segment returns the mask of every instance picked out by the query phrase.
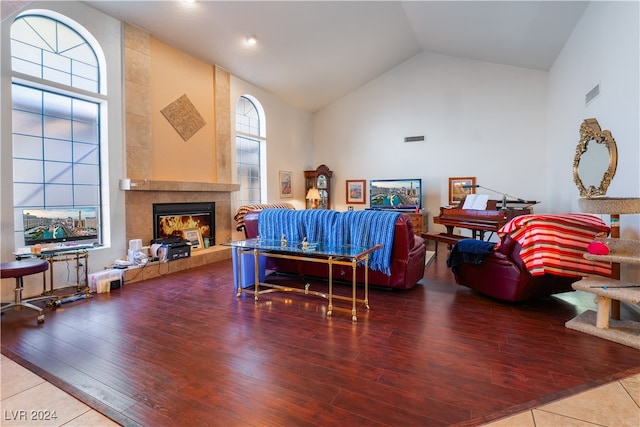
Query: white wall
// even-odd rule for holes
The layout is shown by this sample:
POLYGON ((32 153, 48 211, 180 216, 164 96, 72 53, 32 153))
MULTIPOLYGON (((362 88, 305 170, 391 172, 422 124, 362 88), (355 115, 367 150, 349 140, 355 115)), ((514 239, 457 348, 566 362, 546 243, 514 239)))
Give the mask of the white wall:
MULTIPOLYGON (((603 129, 610 130, 617 143, 619 157, 616 173, 606 195, 612 197, 640 197, 640 7, 638 2, 591 2, 549 73, 549 111, 548 115, 549 173, 549 202, 555 211, 578 211, 578 191, 572 180, 572 165, 579 136, 579 126, 585 118, 596 118, 603 129), (600 96, 585 107, 585 96, 596 84, 600 84, 600 96)), ((622 215, 620 221, 622 238, 640 239, 640 215, 622 215)), ((640 271, 624 265, 622 274, 640 276, 640 271)), ((603 219, 608 223, 608 216, 604 214, 603 219)))
MULTIPOLYGON (((478 184, 526 199, 543 201, 535 209, 541 212, 550 209, 547 200, 546 92, 547 73, 529 69, 513 67, 423 52, 314 115, 315 164, 325 163, 334 171, 333 186, 337 210, 346 210, 345 179, 362 179, 423 178, 423 205, 430 214, 430 221, 439 214, 439 207, 448 204, 448 178, 474 176, 478 184), (405 136, 426 135, 426 142, 403 143, 405 136)), ((478 189, 498 200, 502 196, 478 189)))
MULTIPOLYGON (((306 112, 289 105, 272 94, 232 75, 230 84, 232 135, 235 135, 235 106, 239 98, 243 95, 251 95, 260 102, 264 110, 266 122, 267 199, 262 203, 292 203, 298 209, 305 209, 304 178, 303 171, 307 169, 316 169, 313 165, 313 147, 311 139, 312 119, 311 113, 306 112), (291 171, 293 176, 292 185, 293 198, 280 199, 279 191, 279 171, 291 171)), ((236 239, 243 238, 242 234, 234 232, 232 238, 236 239)), ((232 205, 232 215, 238 206, 235 200, 232 205)), ((235 150, 232 150, 232 162, 235 166, 235 150)), ((237 176, 233 175, 232 180, 237 184, 237 176)), ((232 198, 237 197, 237 193, 233 193, 232 198)), ((231 146, 235 147, 235 139, 231 146)))
MULTIPOLYGON (((572 166, 582 119, 596 117, 603 128, 611 131, 618 144, 618 168, 607 195, 621 197, 640 197, 640 113, 639 2, 591 2, 549 73, 425 53, 416 56, 314 115, 315 164, 325 163, 334 170, 334 196, 337 210, 345 209, 345 179, 400 178, 422 177, 427 210, 432 218, 448 200, 448 176, 475 176, 479 184, 527 199, 542 201, 535 208, 536 212, 577 212, 579 195, 572 176, 572 166), (585 94, 600 82, 601 95, 589 105, 585 107, 585 94), (425 143, 403 143, 404 136, 426 135, 425 143)), ((622 238, 640 238, 640 215, 628 215, 621 218, 622 238)), ((626 265, 622 274, 639 274, 626 265)))
MULTIPOLYGON (((122 31, 120 22, 79 2, 32 2, 19 12, 31 9, 47 9, 63 14, 86 28, 99 42, 106 56, 107 68, 107 84, 109 100, 108 123, 102 142, 108 144, 108 155, 103 164, 106 175, 108 201, 104 206, 103 215, 111 226, 110 230, 105 230, 109 247, 91 251, 88 268, 90 272, 101 270, 123 254, 123 248, 126 248, 124 222, 124 193, 118 189, 118 178, 125 176, 123 148, 124 135, 122 99, 122 31)), ((0 165, 2 186, 1 191, 1 208, 0 257, 3 262, 14 260, 13 253, 15 249, 14 239, 12 155, 11 116, 11 89, 10 28, 16 14, 3 19, 1 27, 1 42, 0 55, 1 77, 0 104, 2 108, 0 123, 0 165)), ((25 296, 38 295, 42 290, 42 279, 39 274, 25 278, 25 296)), ((56 286, 75 282, 75 274, 69 275, 65 263, 58 263, 55 268, 56 286)), ((14 279, 5 279, 2 286, 2 301, 9 301, 13 299, 14 279)))
POLYGON ((639 6, 638 2, 591 2, 549 73, 549 161, 550 167, 549 194, 555 209, 577 210, 579 194, 572 180, 572 168, 564 166, 572 164, 579 135, 580 123, 587 118, 596 118, 602 128, 610 130, 617 143, 619 156, 617 171, 606 196, 627 197, 640 197, 640 175, 638 171, 640 152, 639 95, 640 63, 639 6), (596 84, 600 84, 600 96, 585 107, 585 96, 596 84))

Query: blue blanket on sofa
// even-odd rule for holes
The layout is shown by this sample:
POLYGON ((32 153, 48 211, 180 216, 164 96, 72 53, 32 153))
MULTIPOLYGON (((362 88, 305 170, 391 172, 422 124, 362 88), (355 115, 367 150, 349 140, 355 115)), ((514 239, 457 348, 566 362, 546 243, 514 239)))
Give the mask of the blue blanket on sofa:
POLYGON ((280 240, 284 234, 289 242, 301 242, 305 236, 309 242, 322 242, 331 246, 340 246, 350 244, 355 246, 372 247, 380 243, 383 248, 372 253, 369 260, 369 268, 390 275, 391 257, 395 228, 395 223, 400 213, 381 211, 356 211, 340 212, 329 210, 307 210, 267 209, 259 212, 258 232, 261 238, 269 240, 280 240))
POLYGON ((336 219, 338 212, 329 210, 300 210, 278 209, 267 209, 259 212, 258 233, 262 239, 271 240, 280 240, 284 234, 289 242, 301 242, 305 236, 309 242, 325 242, 329 241, 336 219))
POLYGON ((382 248, 372 253, 369 260, 369 267, 373 270, 380 271, 390 276, 391 253, 394 237, 396 220, 401 213, 395 212, 369 210, 361 210, 359 211, 352 211, 342 212, 338 220, 336 231, 334 234, 337 245, 344 245, 348 244, 370 248, 377 244, 381 244, 382 248))

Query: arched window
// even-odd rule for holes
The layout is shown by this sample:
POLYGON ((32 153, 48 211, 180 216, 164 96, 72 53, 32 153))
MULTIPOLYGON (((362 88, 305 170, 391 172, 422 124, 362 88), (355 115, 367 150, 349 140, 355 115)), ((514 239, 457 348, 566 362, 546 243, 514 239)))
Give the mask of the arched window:
POLYGON ((102 201, 101 182, 101 124, 105 121, 100 112, 106 111, 106 88, 104 82, 104 63, 98 58, 105 58, 98 44, 85 29, 69 19, 58 14, 39 11, 38 14, 28 12, 16 18, 11 27, 13 180, 16 233, 24 230, 23 220, 25 212, 43 209, 88 209, 97 215, 90 221, 98 228, 102 201))
POLYGON ((264 114, 258 101, 245 95, 240 97, 236 106, 236 160, 238 179, 240 186, 238 201, 239 206, 249 204, 257 204, 261 203, 263 191, 263 180, 262 173, 264 162, 264 151, 262 147, 265 141, 265 135, 264 114))

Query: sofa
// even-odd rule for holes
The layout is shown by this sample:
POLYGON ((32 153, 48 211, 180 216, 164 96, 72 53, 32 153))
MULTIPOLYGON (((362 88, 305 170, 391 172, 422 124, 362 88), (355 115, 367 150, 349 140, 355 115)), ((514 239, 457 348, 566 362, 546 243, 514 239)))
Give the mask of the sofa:
POLYGON ((244 231, 245 229, 244 219, 246 214, 253 211, 259 211, 265 209, 296 209, 291 203, 270 203, 268 204, 256 204, 244 205, 240 206, 234 216, 234 220, 236 221, 236 231, 244 231))
MULTIPOLYGON (((388 231, 392 237, 390 247, 385 248, 389 256, 388 270, 376 269, 370 259, 368 275, 369 285, 398 289, 408 289, 414 287, 424 276, 426 248, 424 239, 414 234, 411 218, 407 214, 399 213, 390 224, 388 231)), ((307 212, 308 218, 316 217, 319 219, 306 219, 306 227, 311 228, 324 240, 332 240, 338 232, 342 237, 349 232, 349 228, 361 230, 368 227, 360 227, 357 222, 363 221, 368 223, 390 213, 379 211, 366 211, 338 212, 334 211, 316 212, 307 211, 296 211, 298 216, 303 212, 307 212), (334 221, 342 220, 343 229, 332 223, 328 225, 327 215, 334 221), (314 221, 319 224, 308 224, 314 221)), ((328 269, 326 265, 312 262, 273 258, 267 258, 266 269, 281 273, 324 278, 328 278, 328 269)), ((279 238, 279 235, 267 236, 265 230, 266 223, 261 227, 260 222, 266 219, 273 223, 279 210, 260 210, 246 213, 244 220, 246 238, 264 237, 279 238)), ((333 265, 333 280, 351 281, 352 276, 352 268, 348 266, 333 265)), ((298 224, 287 224, 280 227, 290 230, 286 238, 295 240, 301 237, 290 235, 303 226, 298 224)), ((356 273, 358 283, 364 283, 365 266, 358 266, 356 273)), ((289 218, 293 215, 290 211, 284 214, 289 218)), ((381 250, 373 253, 371 260, 377 254, 381 250)), ((349 235, 344 243, 349 243, 349 235)), ((313 241, 315 237, 310 237, 308 241, 313 241)), ((355 231, 350 233, 352 239, 355 231)), ((294 220, 285 219, 290 222, 294 220)))
POLYGON ((463 240, 455 244, 450 253, 447 262, 455 277, 456 283, 470 288, 487 296, 504 301, 517 302, 564 292, 573 291, 571 284, 588 275, 610 276, 611 268, 609 263, 590 261, 584 258, 588 245, 598 237, 607 235, 610 229, 599 217, 583 214, 561 214, 539 215, 532 214, 514 218, 498 231, 499 241, 495 243, 484 242, 476 243, 463 240))

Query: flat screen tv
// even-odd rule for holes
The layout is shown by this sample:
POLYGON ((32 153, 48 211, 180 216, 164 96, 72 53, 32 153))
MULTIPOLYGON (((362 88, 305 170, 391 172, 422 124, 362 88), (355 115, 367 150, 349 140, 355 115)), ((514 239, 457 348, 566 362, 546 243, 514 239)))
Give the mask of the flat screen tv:
POLYGON ((58 208, 36 209, 23 209, 22 212, 25 245, 31 245, 56 242, 72 242, 82 240, 90 240, 99 241, 98 226, 98 212, 96 207, 83 207, 81 208, 58 208))
POLYGON ((370 180, 370 208, 375 209, 387 209, 414 210, 422 208, 422 183, 421 179, 388 179, 384 180, 370 180))

